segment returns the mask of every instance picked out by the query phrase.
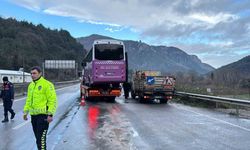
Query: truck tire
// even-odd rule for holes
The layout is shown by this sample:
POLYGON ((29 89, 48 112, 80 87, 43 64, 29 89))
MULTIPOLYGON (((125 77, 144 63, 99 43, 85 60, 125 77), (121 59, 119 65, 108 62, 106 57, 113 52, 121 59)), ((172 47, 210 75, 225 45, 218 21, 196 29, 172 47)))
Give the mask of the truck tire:
POLYGON ((111 103, 115 103, 115 98, 117 97, 111 96, 113 97, 108 97, 107 101, 111 103))
POLYGON ((144 103, 145 101, 143 97, 139 97, 138 101, 140 102, 138 103, 144 103))
POLYGON ((90 96, 86 96, 85 94, 85 100, 88 101, 92 101, 96 100, 96 97, 90 96))
POLYGON ((87 101, 91 101, 91 98, 85 95, 85 100, 87 101))
POLYGON ((131 92, 131 96, 134 100, 136 97, 136 96, 134 92, 134 91, 131 92))
POLYGON ((160 102, 162 104, 166 104, 168 100, 166 99, 161 99, 160 102))

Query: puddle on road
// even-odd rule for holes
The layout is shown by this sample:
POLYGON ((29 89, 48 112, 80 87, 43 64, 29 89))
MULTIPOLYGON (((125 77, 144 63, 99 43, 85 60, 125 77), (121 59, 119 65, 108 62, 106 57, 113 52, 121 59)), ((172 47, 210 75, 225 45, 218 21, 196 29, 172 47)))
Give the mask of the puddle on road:
POLYGON ((89 137, 93 145, 95 145, 95 149, 112 150, 134 149, 132 144, 133 132, 132 128, 129 122, 121 111, 118 103, 112 103, 100 102, 96 103, 88 102, 88 106, 86 107, 87 111, 88 125, 89 133, 89 137))
MULTIPOLYGON (((121 150, 128 149, 132 150, 137 148, 133 147, 132 141, 134 132, 133 131, 130 123, 126 117, 121 111, 119 103, 95 102, 87 102, 85 106, 81 107, 85 110, 84 111, 80 111, 81 106, 79 106, 79 102, 75 103, 77 104, 72 104, 64 115, 60 119, 51 130, 50 132, 57 129, 60 125, 58 124, 63 124, 59 131, 55 131, 59 134, 55 135, 57 139, 53 142, 53 148, 63 139, 64 133, 68 130, 71 123, 74 122, 75 115, 79 113, 84 113, 81 115, 86 115, 86 118, 82 120, 87 122, 84 127, 87 139, 82 139, 91 142, 88 144, 91 148, 89 149, 117 150, 121 150)), ((64 139, 61 143, 67 143, 68 141, 64 139)), ((84 130, 82 133, 84 134, 84 130)))

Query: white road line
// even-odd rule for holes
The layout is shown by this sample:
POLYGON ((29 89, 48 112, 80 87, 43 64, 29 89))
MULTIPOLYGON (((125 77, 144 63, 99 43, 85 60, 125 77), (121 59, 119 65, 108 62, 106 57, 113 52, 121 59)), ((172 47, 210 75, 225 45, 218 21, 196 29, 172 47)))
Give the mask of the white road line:
POLYGON ((21 101, 21 100, 25 100, 27 98, 22 98, 14 100, 14 102, 21 101))
POLYGON ((194 111, 188 110, 184 108, 181 108, 174 106, 175 108, 184 110, 190 112, 200 115, 213 120, 226 124, 234 127, 239 128, 246 131, 250 132, 250 129, 237 125, 226 121, 215 118, 210 116, 199 113, 194 111))
POLYGON ((185 122, 185 124, 196 125, 202 125, 206 123, 201 123, 189 122, 185 122))
MULTIPOLYGON (((14 102, 21 101, 21 100, 25 100, 27 98, 21 98, 19 99, 15 99, 14 102)), ((3 105, 3 103, 0 103, 0 105, 3 105)))
POLYGON ((31 121, 24 121, 24 122, 18 125, 13 128, 12 129, 16 130, 22 127, 31 121))

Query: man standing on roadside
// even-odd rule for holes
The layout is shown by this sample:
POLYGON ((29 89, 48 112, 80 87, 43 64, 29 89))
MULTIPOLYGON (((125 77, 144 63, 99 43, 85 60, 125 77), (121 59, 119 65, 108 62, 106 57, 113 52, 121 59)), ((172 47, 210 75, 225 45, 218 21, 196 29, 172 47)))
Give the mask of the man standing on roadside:
POLYGON ((125 101, 126 103, 129 96, 129 92, 131 88, 131 86, 129 82, 124 82, 123 85, 124 94, 125 98, 125 101))
POLYGON ((23 118, 24 120, 28 120, 28 116, 27 118, 28 112, 31 116, 31 121, 34 133, 36 138, 36 142, 38 150, 46 150, 46 137, 49 126, 49 123, 53 121, 53 115, 55 114, 57 107, 57 100, 56 93, 54 87, 54 85, 50 82, 42 77, 42 71, 40 67, 36 66, 31 69, 31 75, 33 82, 30 83, 28 87, 28 91, 27 96, 26 103, 24 107, 24 113, 23 118))
POLYGON ((11 117, 9 118, 13 119, 15 115, 15 113, 12 108, 12 106, 14 99, 14 86, 9 80, 8 82, 8 77, 6 76, 4 77, 3 78, 3 83, 1 92, 0 97, 0 99, 1 97, 3 101, 4 113, 4 120, 3 118, 2 123, 8 122, 9 120, 8 116, 8 112, 12 113, 11 114, 11 117))

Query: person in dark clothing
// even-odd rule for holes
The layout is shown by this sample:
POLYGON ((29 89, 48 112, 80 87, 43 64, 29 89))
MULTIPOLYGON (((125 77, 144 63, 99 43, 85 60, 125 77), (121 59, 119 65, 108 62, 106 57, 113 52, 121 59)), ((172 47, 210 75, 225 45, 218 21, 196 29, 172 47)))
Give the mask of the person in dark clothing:
POLYGON ((0 97, 0 99, 1 97, 3 101, 4 113, 4 120, 2 120, 2 123, 8 122, 9 120, 8 116, 8 112, 12 113, 11 114, 11 115, 10 119, 14 119, 15 115, 15 113, 13 109, 12 110, 12 106, 14 99, 14 86, 9 80, 8 82, 8 77, 4 76, 6 77, 3 77, 3 83, 1 92, 0 97))
POLYGON ((130 83, 126 82, 123 83, 123 87, 125 98, 125 100, 128 99, 129 95, 130 87, 130 83))

